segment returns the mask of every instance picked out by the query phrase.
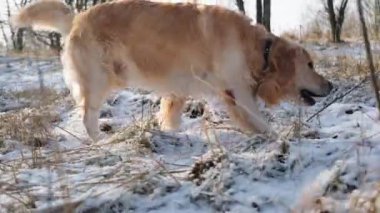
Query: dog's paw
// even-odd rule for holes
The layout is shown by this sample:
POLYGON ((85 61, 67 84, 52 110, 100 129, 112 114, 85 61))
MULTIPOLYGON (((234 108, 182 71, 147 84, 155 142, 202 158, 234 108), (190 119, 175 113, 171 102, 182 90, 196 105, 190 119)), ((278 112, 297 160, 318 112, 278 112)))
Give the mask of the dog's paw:
POLYGON ((81 143, 84 145, 87 145, 88 146, 94 143, 93 139, 89 138, 87 138, 82 140, 81 139, 81 143))
POLYGON ((178 130, 181 124, 181 119, 171 119, 160 116, 157 116, 158 123, 160 127, 160 130, 163 131, 168 132, 172 132, 178 130))
POLYGON ((88 139, 88 140, 83 141, 83 143, 88 145, 96 143, 105 139, 109 137, 108 136, 107 134, 103 132, 100 132, 95 135, 92 135, 92 138, 91 135, 88 139))
POLYGON ((95 141, 93 142, 98 142, 108 138, 108 135, 106 133, 102 132, 100 132, 97 137, 95 141))

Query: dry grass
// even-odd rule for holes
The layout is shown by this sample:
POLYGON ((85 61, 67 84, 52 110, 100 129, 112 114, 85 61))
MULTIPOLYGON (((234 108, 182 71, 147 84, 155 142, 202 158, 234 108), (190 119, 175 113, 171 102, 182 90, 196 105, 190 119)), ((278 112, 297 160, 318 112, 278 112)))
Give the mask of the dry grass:
POLYGON ((295 41, 299 41, 303 42, 305 41, 310 42, 325 43, 329 41, 330 35, 328 30, 325 30, 325 27, 316 19, 317 20, 313 21, 306 25, 301 27, 299 30, 286 31, 281 34, 281 37, 287 38, 287 39, 295 41))
POLYGON ((300 41, 303 40, 299 38, 301 37, 295 33, 291 31, 285 31, 287 32, 283 32, 280 36, 288 40, 295 41, 300 41))
MULTIPOLYGON (((341 198, 335 198, 331 196, 323 196, 317 197, 311 200, 307 200, 295 209, 292 211, 296 213, 301 212, 309 212, 313 213, 326 212, 341 212, 364 213, 376 213, 380 212, 380 183, 370 184, 364 189, 357 189, 352 192, 347 194, 348 201, 348 205, 345 205, 341 200, 341 198)), ((306 195, 307 198, 310 195, 306 195)))
POLYGON ((52 105, 58 100, 60 100, 67 95, 64 91, 64 93, 60 93, 55 90, 51 88, 44 88, 43 90, 36 88, 32 89, 31 89, 19 91, 14 91, 7 94, 9 96, 19 100, 24 100, 33 102, 39 105, 40 106, 45 106, 52 105))
POLYGON ((375 184, 368 190, 361 191, 359 190, 354 191, 350 196, 350 212, 363 212, 376 213, 380 212, 380 182, 376 184, 375 184))
POLYGON ((151 114, 147 119, 143 119, 139 121, 135 121, 134 123, 120 130, 111 137, 107 142, 113 144, 122 143, 126 143, 132 147, 132 149, 141 154, 151 153, 153 149, 151 141, 152 131, 158 131, 159 127, 158 123, 155 117, 151 114))
POLYGON ((52 132, 53 128, 53 123, 59 121, 59 114, 53 109, 57 106, 58 102, 64 98, 67 94, 60 93, 53 89, 46 88, 42 91, 35 89, 20 91, 7 92, 7 96, 18 100, 22 100, 30 103, 28 108, 24 108, 17 110, 13 110, 0 115, 0 119, 3 123, 0 127, 0 145, 6 140, 20 141, 21 143, 35 147, 40 147, 44 145, 55 137, 52 132))
MULTIPOLYGON (((305 42, 322 43, 329 43, 331 40, 331 31, 328 24, 326 23, 327 19, 323 21, 320 17, 316 17, 316 18, 307 24, 300 27, 300 29, 282 32, 281 36, 290 40, 297 41, 305 42)), ((350 16, 345 21, 341 37, 343 41, 356 41, 361 40, 361 33, 358 27, 357 27, 359 23, 354 16, 350 16)), ((371 37, 376 38, 375 34, 371 28, 371 37)))
MULTIPOLYGON (((369 75, 369 68, 365 58, 357 58, 347 55, 342 56, 338 56, 333 58, 330 56, 324 56, 317 58, 316 62, 317 62, 319 67, 324 69, 324 73, 330 78, 339 79, 363 78, 369 75)), ((375 68, 378 70, 380 67, 380 62, 379 58, 376 58, 375 63, 375 68)))
POLYGON ((215 150, 217 149, 210 151, 211 155, 206 155, 202 158, 195 162, 192 166, 191 170, 190 170, 188 175, 188 179, 193 182, 197 185, 199 186, 200 185, 205 181, 207 177, 205 177, 206 173, 210 170, 214 168, 224 160, 228 160, 225 158, 227 158, 226 153, 223 152, 223 150, 215 150))
MULTIPOLYGON (((301 26, 300 30, 284 32, 283 36, 293 40, 307 41, 309 42, 326 43, 331 41, 331 33, 329 21, 327 16, 323 10, 314 15, 311 20, 307 23, 301 26)), ((342 41, 357 41, 362 39, 362 34, 360 28, 358 27, 360 23, 357 14, 356 8, 353 10, 350 9, 346 11, 345 18, 341 35, 342 41)), ((376 33, 374 29, 374 25, 372 22, 373 18, 368 18, 369 33, 371 38, 372 39, 376 40, 380 37, 376 33)))
POLYGON ((46 144, 50 140, 54 138, 54 134, 52 132, 52 123, 59 121, 59 115, 45 108, 36 108, 34 109, 25 109, 18 112, 8 113, 0 116, 0 120, 2 120, 2 124, 0 127, 0 141, 11 140, 15 140, 34 147, 40 147, 46 144))
POLYGON ((34 59, 45 59, 55 57, 59 57, 60 53, 57 51, 49 48, 38 48, 38 50, 29 49, 25 49, 22 51, 13 50, 8 50, 6 53, 7 56, 12 57, 22 57, 34 59))

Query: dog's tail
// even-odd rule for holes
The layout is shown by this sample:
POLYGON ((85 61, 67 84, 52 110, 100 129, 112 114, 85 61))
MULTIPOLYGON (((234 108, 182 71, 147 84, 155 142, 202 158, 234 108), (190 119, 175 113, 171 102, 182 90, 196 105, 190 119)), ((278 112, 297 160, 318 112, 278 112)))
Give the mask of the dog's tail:
POLYGON ((31 27, 36 30, 45 30, 57 32, 61 33, 65 36, 71 31, 72 24, 74 17, 74 13, 69 6, 60 0, 40 0, 27 6, 20 11, 18 15, 12 17, 11 23, 12 27, 24 28, 25 27, 31 27))

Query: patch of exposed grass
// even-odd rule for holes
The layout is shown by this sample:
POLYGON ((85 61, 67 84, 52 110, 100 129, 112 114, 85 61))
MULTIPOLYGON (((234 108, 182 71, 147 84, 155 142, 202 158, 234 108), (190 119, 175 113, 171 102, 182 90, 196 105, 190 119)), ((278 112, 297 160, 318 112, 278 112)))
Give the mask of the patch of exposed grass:
POLYGON ((52 123, 59 120, 59 115, 51 110, 44 108, 36 108, 34 109, 25 109, 17 112, 7 113, 0 116, 0 120, 2 121, 2 125, 0 127, 0 141, 10 140, 14 140, 22 142, 24 144, 35 147, 40 147, 46 144, 50 140, 55 136, 52 132, 52 123))
POLYGON ((22 99, 28 101, 36 102, 40 105, 49 105, 60 99, 66 95, 64 93, 60 93, 56 90, 51 88, 45 88, 42 90, 35 88, 37 89, 31 89, 20 91, 16 91, 8 92, 8 96, 10 96, 17 99, 22 99))
POLYGON ((68 95, 65 93, 61 93, 51 88, 44 88, 43 90, 37 89, 32 89, 20 91, 8 91, 4 93, 9 99, 14 99, 27 104, 17 108, 7 110, 8 112, 0 115, 1 124, 0 127, 0 141, 11 140, 18 141, 29 146, 38 147, 44 146, 47 142, 55 137, 52 131, 54 126, 51 124, 60 120, 58 113, 53 110, 63 98, 68 95))
MULTIPOLYGON (((319 67, 324 69, 324 73, 328 76, 337 79, 351 79, 354 77, 360 77, 362 78, 369 75, 369 68, 365 58, 357 58, 350 56, 338 56, 333 58, 328 56, 324 56, 317 58, 316 62, 319 67)), ((380 60, 374 60, 378 62, 375 65, 376 69, 380 68, 380 60)))
POLYGON ((24 57, 36 59, 48 59, 53 57, 57 57, 59 56, 59 52, 55 50, 49 49, 45 49, 41 48, 37 51, 32 49, 25 49, 22 51, 12 50, 8 50, 6 53, 7 56, 16 57, 24 57))

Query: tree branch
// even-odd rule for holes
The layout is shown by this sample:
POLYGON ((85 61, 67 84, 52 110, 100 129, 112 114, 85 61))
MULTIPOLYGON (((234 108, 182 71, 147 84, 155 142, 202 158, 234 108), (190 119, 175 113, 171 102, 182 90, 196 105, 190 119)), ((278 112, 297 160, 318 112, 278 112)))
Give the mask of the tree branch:
POLYGON ((357 0, 357 3, 360 21, 361 23, 363 36, 365 44, 366 51, 368 63, 369 63, 370 72, 371 76, 372 84, 374 90, 375 96, 377 102, 377 106, 380 113, 380 104, 379 87, 377 83, 376 71, 375 70, 371 48, 371 44, 370 43, 366 25, 363 13, 363 9, 362 2, 361 0, 357 0))

